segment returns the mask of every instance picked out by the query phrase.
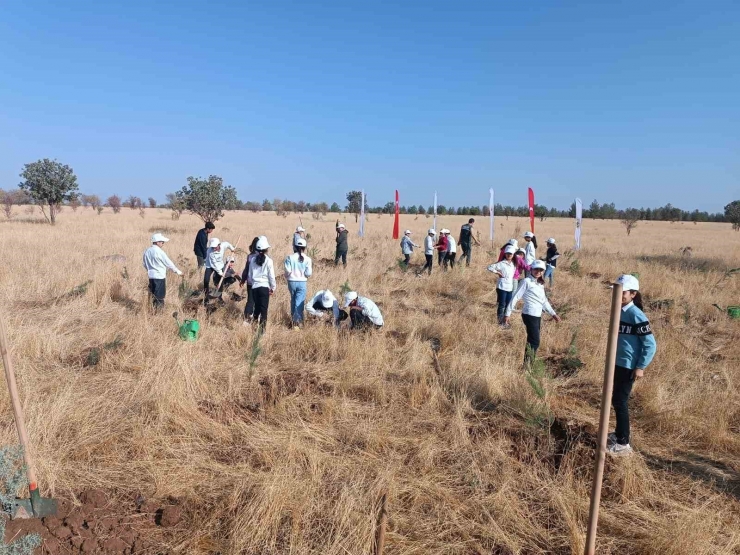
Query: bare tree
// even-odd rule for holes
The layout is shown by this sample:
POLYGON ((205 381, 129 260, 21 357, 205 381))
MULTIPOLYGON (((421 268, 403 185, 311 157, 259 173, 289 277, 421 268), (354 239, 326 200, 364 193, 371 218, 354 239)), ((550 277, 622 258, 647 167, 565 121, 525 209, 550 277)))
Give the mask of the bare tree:
POLYGON ((116 195, 111 195, 107 200, 107 204, 111 207, 112 211, 116 214, 120 212, 122 203, 120 198, 116 195))
POLYGON ((640 211, 636 209, 627 209, 624 214, 621 220, 622 225, 626 228, 627 235, 629 236, 631 232, 637 225, 640 220, 640 211))

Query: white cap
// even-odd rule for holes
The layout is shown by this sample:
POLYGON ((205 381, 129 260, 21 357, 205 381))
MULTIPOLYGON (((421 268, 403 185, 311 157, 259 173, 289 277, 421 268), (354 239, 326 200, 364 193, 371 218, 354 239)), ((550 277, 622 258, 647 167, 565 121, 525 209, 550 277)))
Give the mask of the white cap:
POLYGON ((516 239, 512 238, 506 243, 509 245, 513 245, 511 246, 517 247, 518 246, 518 242, 516 239))
POLYGON ((436 230, 434 228, 430 228, 428 231, 428 234, 436 235, 436 230))
POLYGON ((220 240, 219 239, 214 237, 215 238, 210 239, 208 245, 209 248, 214 248, 220 244, 220 240))
POLYGON ((520 253, 524 253, 526 252, 524 248, 520 247, 515 247, 515 253, 522 252, 520 253))
POLYGON ((321 298, 321 303, 324 308, 331 308, 336 299, 330 290, 325 290, 321 298))
POLYGON ((622 274, 616 281, 622 285, 624 291, 639 291, 639 282, 637 278, 629 274, 622 274))
POLYGON ((338 229, 343 229, 345 228, 345 224, 341 223, 340 222, 337 226, 338 229))
POLYGON ((345 294, 343 308, 347 308, 350 304, 353 301, 358 298, 358 294, 354 291, 350 291, 345 294))
POLYGON ((270 246, 266 237, 267 236, 260 236, 258 240, 256 245, 256 249, 262 251, 266 250, 271 247, 270 246))
POLYGON ((534 237, 534 234, 530 231, 528 231, 524 233, 524 237, 526 238, 530 238, 534 237))
POLYGON ((302 226, 298 226, 296 229, 296 232, 305 232, 305 230, 302 226))
POLYGON ((517 248, 512 245, 507 245, 504 250, 504 253, 507 254, 513 254, 516 252, 517 248))
POLYGON ((170 240, 162 234, 160 233, 156 233, 152 235, 151 240, 152 243, 163 242, 167 242, 170 240))
POLYGON ((546 269, 546 265, 544 261, 540 260, 537 260, 533 262, 531 266, 531 270, 539 269, 544 270, 546 269))
POLYGON ((448 234, 451 232, 448 229, 444 228, 439 232, 442 234, 448 234))
POLYGON ((295 246, 300 247, 306 247, 307 245, 306 239, 300 238, 295 241, 295 246))
POLYGON ((547 244, 556 244, 556 240, 552 237, 547 240, 547 244))
POLYGON ((410 230, 406 230, 404 233, 404 235, 410 235, 412 232, 410 230))

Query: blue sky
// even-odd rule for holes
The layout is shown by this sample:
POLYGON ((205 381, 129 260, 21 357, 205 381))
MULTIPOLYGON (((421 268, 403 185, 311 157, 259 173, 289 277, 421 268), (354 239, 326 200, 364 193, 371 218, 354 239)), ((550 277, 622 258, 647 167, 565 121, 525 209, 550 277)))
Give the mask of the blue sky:
POLYGON ((628 206, 674 205, 716 211, 740 196, 740 3, 733 1, 697 2, 360 2, 352 0, 332 2, 25 2, 3 1, 0 24, 0 188, 16 186, 23 164, 47 156, 73 166, 83 192, 159 198, 185 184, 188 175, 221 175, 245 201, 276 197, 310 201, 342 201, 347 190, 364 188, 372 205, 384 204, 398 187, 402 204, 431 204, 434 189, 444 205, 486 204, 489 186, 502 204, 526 204, 526 187, 534 187, 539 203, 566 208, 575 196, 628 206))

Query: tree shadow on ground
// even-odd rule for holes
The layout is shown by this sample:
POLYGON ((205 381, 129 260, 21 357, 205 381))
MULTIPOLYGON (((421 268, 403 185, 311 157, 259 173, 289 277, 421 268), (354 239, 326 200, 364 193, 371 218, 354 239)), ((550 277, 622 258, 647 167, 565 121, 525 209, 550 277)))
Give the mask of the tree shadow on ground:
POLYGON ((740 502, 740 473, 723 462, 692 453, 682 452, 676 454, 681 458, 668 459, 649 454, 643 452, 643 458, 651 468, 658 470, 665 470, 671 472, 683 474, 702 481, 720 492, 729 494, 740 502))

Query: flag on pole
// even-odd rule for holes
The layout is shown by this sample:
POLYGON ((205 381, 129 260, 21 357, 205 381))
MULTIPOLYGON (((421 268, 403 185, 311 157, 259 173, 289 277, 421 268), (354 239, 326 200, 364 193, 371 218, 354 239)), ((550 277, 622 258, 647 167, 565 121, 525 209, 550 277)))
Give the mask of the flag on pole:
POLYGON ((529 210, 530 224, 531 232, 534 233, 535 229, 535 223, 534 225, 535 217, 535 212, 534 208, 535 204, 534 196, 534 192, 532 188, 528 188, 528 196, 529 210))
POLYGON ((575 216, 576 220, 575 237, 575 249, 580 251, 581 245, 581 236, 582 214, 582 202, 580 198, 576 198, 575 203, 575 216))
POLYGON ((395 192, 395 214, 393 232, 393 239, 399 239, 399 193, 397 189, 395 192))
POLYGON ((494 239, 494 192, 493 188, 489 188, 489 208, 490 226, 490 230, 489 232, 490 236, 490 240, 493 241, 494 239))
POLYGON ((358 234, 360 237, 364 237, 365 213, 365 194, 363 189, 361 193, 360 221, 359 226, 358 234))
POLYGON ((433 223, 433 227, 437 232, 437 193, 435 190, 434 197, 433 213, 434 217, 433 223))

